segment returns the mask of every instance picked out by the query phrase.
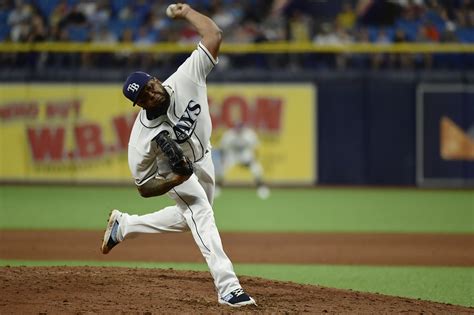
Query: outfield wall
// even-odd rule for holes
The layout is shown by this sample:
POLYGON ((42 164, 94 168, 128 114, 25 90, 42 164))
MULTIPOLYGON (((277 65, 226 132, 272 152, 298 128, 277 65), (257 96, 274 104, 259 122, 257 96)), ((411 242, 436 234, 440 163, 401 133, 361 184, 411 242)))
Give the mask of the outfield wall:
MULTIPOLYGON (((237 120, 244 120, 258 131, 262 144, 259 150, 259 157, 263 162, 267 180, 272 184, 306 185, 310 184, 451 186, 464 187, 473 186, 474 170, 474 77, 471 73, 445 72, 420 73, 416 72, 280 72, 259 71, 237 73, 217 72, 210 75, 209 91, 211 110, 215 131, 212 141, 217 144, 222 131, 237 120)), ((112 182, 131 183, 126 158, 128 134, 136 112, 121 95, 120 83, 85 83, 93 78, 76 74, 76 82, 24 83, 26 79, 17 78, 17 83, 0 83, 0 148, 1 152, 0 181, 21 181, 112 182)), ((236 168, 227 176, 231 183, 251 183, 250 175, 243 169, 236 168)), ((95 78, 100 81, 124 77, 126 73, 104 71, 95 78)))
MULTIPOLYGON (((1 122, 0 145, 1 151, 0 178, 4 181, 102 182, 131 182, 127 159, 127 147, 130 131, 138 111, 122 95, 120 84, 40 83, 0 84, 0 116, 1 122)), ((274 184, 312 185, 316 180, 316 147, 315 120, 316 88, 311 84, 210 84, 209 89, 209 100, 214 129, 212 142, 218 145, 222 132, 241 121, 258 131, 260 140, 258 156, 265 168, 265 179, 274 184), (304 152, 297 155, 288 152, 304 152)), ((229 183, 250 183, 252 179, 248 171, 240 168, 234 168, 227 177, 229 183)))
POLYGON ((423 78, 409 73, 404 75, 396 74, 377 74, 317 79, 319 109, 318 114, 319 158, 319 183, 330 184, 408 185, 447 187, 473 187, 474 181, 474 84, 453 77, 423 78))

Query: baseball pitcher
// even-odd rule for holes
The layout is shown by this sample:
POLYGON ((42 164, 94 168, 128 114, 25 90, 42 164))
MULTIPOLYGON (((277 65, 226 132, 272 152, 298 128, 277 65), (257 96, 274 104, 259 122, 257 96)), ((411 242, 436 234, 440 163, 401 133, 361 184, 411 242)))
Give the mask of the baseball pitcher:
POLYGON ((135 72, 129 75, 123 86, 123 94, 141 109, 134 123, 129 141, 128 154, 129 166, 139 193, 144 197, 152 197, 166 194, 174 200, 177 204, 146 215, 131 215, 114 209, 110 214, 101 249, 105 255, 115 246, 132 234, 143 233, 159 233, 191 231, 193 237, 208 265, 218 293, 218 302, 234 307, 255 304, 255 300, 243 291, 234 271, 232 264, 224 251, 215 221, 212 207, 215 186, 214 167, 212 162, 210 140, 212 127, 207 98, 206 77, 218 62, 218 54, 222 36, 221 31, 211 19, 196 11, 186 4, 174 4, 168 8, 167 13, 169 17, 184 19, 194 26, 201 36, 201 40, 194 51, 174 73, 163 82, 155 77, 143 72, 135 72))

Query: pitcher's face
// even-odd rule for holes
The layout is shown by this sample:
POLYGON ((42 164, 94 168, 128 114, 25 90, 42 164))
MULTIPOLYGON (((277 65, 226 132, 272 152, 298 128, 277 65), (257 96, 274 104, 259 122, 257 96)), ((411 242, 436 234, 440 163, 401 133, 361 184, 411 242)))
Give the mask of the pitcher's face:
POLYGON ((152 78, 141 91, 137 99, 136 105, 137 105, 148 111, 161 114, 165 114, 169 106, 169 96, 167 92, 163 86, 161 81, 156 78, 152 78))

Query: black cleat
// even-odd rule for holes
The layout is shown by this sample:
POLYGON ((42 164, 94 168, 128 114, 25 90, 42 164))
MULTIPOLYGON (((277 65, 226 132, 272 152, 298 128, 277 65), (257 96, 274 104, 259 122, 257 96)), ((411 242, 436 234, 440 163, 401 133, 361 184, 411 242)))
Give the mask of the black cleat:
POLYGON ((254 299, 244 292, 242 288, 240 288, 235 290, 223 297, 219 297, 218 301, 220 304, 224 304, 233 307, 239 307, 247 305, 257 305, 254 299))

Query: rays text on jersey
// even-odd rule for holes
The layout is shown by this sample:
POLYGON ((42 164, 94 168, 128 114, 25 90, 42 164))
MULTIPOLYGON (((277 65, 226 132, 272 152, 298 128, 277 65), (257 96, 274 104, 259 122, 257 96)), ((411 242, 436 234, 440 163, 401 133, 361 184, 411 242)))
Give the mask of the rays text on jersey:
POLYGON ((176 124, 173 128, 178 143, 182 143, 186 141, 193 133, 195 129, 197 122, 197 118, 201 112, 201 105, 192 100, 190 100, 185 111, 176 124))

